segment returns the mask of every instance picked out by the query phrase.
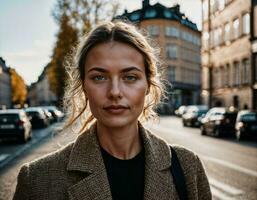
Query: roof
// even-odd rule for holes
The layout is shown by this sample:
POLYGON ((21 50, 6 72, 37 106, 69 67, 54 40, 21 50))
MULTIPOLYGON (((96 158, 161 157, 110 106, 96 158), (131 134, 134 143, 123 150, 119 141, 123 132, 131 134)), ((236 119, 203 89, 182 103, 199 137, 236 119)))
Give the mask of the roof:
POLYGON ((189 20, 184 14, 180 12, 180 7, 178 4, 172 7, 167 7, 159 3, 157 3, 153 5, 151 5, 148 3, 143 2, 143 7, 140 9, 131 12, 127 12, 127 10, 125 10, 123 14, 116 17, 114 18, 117 19, 122 19, 129 20, 129 21, 137 23, 145 20, 158 19, 163 19, 177 21, 182 24, 188 27, 189 28, 199 32, 199 31, 196 24, 189 20))
POLYGON ((5 110, 0 110, 0 114, 17 114, 21 112, 25 112, 24 111, 23 109, 9 109, 5 110))

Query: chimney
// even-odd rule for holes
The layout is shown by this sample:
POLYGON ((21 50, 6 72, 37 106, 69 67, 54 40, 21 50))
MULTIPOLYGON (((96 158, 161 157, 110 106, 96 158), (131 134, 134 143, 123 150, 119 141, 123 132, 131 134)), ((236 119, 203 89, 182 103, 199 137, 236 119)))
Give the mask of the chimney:
POLYGON ((142 4, 143 8, 144 8, 150 5, 149 2, 149 0, 143 0, 142 4))
POLYGON ((178 4, 177 3, 174 7, 176 13, 180 13, 180 5, 178 4))

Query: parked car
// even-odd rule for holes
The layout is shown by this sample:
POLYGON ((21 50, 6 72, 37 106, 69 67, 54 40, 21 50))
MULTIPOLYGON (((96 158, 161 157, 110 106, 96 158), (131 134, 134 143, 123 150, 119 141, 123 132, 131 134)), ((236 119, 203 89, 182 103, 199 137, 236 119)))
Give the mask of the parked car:
POLYGON ((51 112, 49 112, 46 108, 42 108, 43 111, 47 119, 49 124, 50 124, 54 122, 54 118, 51 112))
POLYGON ((43 108, 47 109, 52 115, 54 119, 54 122, 58 122, 62 120, 64 117, 64 116, 63 112, 59 110, 54 106, 44 106, 43 108))
POLYGON ((235 127, 236 131, 235 135, 236 135, 237 140, 240 140, 248 138, 257 138, 257 111, 243 110, 241 111, 239 111, 237 117, 235 127))
POLYGON ((235 124, 237 115, 237 111, 232 111, 224 107, 215 107, 211 109, 210 109, 202 120, 201 130, 201 134, 204 135, 210 135, 218 137, 220 136, 229 135, 233 135, 235 132, 235 124))
POLYGON ((42 108, 34 107, 30 107, 25 110, 27 114, 27 115, 31 117, 31 123, 33 128, 40 128, 47 127, 49 124, 48 120, 42 108))
POLYGON ((0 138, 16 138, 21 142, 25 142, 32 137, 32 132, 30 120, 28 116, 26 114, 24 110, 18 109, 9 109, 7 110, 0 110, 0 138))
POLYGON ((175 113, 178 117, 182 117, 182 115, 186 113, 188 106, 183 105, 181 106, 176 110, 175 109, 175 113))
POLYGON ((192 106, 188 106, 187 111, 183 116, 182 114, 182 120, 183 126, 188 126, 199 127, 200 125, 200 121, 199 123, 198 118, 204 114, 206 114, 208 110, 208 107, 205 105, 194 105, 192 106))

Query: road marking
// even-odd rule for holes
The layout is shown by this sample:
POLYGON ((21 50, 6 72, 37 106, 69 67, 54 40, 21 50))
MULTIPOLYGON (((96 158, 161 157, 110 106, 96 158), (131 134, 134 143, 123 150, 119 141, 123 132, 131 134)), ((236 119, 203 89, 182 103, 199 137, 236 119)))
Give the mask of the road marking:
POLYGON ((225 193, 220 191, 214 187, 211 187, 211 190, 212 196, 221 200, 235 200, 236 198, 226 195, 225 193))
POLYGON ((242 172, 251 176, 257 177, 257 171, 252 170, 236 165, 232 163, 227 162, 219 159, 206 156, 200 155, 200 157, 204 159, 205 160, 206 160, 217 163, 224 166, 231 168, 238 171, 242 172))
POLYGON ((224 183, 212 178, 209 178, 209 182, 211 186, 212 184, 214 187, 226 192, 227 193, 234 196, 239 195, 244 193, 245 192, 241 190, 236 188, 224 183))
POLYGON ((7 158, 10 154, 0 154, 0 162, 1 162, 7 158))

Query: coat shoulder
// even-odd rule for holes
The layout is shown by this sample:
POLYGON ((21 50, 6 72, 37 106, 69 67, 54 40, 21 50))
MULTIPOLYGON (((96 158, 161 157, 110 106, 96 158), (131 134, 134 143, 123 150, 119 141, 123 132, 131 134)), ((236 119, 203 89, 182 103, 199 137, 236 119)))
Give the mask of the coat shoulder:
POLYGON ((30 169, 35 169, 40 168, 44 169, 47 167, 49 170, 49 167, 55 167, 59 169, 62 166, 67 166, 67 164, 69 160, 69 156, 73 147, 74 143, 71 143, 63 147, 62 148, 48 154, 41 157, 26 164, 25 165, 30 167, 30 169))

